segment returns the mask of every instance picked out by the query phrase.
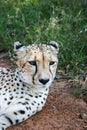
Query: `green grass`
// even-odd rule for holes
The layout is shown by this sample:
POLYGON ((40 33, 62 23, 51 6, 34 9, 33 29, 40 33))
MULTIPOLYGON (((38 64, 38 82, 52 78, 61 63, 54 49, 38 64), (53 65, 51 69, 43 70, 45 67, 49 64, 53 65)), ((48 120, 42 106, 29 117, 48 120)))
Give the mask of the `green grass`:
POLYGON ((36 43, 36 44, 41 43, 47 43, 52 40, 58 41, 60 46, 59 61, 59 68, 66 69, 67 73, 69 73, 73 75, 77 75, 79 73, 83 73, 83 71, 87 70, 87 66, 86 68, 87 62, 87 11, 86 4, 83 4, 83 0, 33 0, 0 0, 0 47, 6 49, 11 49, 13 45, 14 41, 19 41, 23 43, 23 44, 36 43))
POLYGON ((77 87, 76 89, 75 87, 74 94, 79 97, 87 95, 87 88, 83 89, 81 88, 83 87, 77 87))
POLYGON ((73 90, 70 92, 76 96, 76 97, 81 98, 86 102, 87 102, 87 84, 86 82, 85 86, 81 84, 76 85, 78 86, 73 86, 71 90, 73 90))

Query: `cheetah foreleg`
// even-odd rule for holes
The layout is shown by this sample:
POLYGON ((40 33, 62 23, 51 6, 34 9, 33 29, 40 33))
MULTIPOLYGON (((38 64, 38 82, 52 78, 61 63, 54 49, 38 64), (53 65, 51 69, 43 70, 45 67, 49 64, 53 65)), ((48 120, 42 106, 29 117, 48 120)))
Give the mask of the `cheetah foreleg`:
POLYGON ((18 105, 9 106, 11 107, 7 108, 5 112, 3 112, 5 113, 0 116, 0 130, 4 130, 8 127, 14 125, 23 121, 27 119, 28 117, 26 113, 27 113, 26 110, 27 112, 26 106, 25 106, 21 104, 16 104, 18 105))

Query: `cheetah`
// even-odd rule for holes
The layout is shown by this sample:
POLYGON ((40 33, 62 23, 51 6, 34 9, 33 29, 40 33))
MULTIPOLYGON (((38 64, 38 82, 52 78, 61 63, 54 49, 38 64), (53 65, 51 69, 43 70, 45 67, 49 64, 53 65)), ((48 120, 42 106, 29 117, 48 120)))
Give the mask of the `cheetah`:
POLYGON ((34 44, 26 46, 25 46, 19 42, 15 42, 14 45, 14 50, 16 57, 16 61, 17 67, 13 70, 0 67, 0 130, 4 130, 9 127, 16 124, 21 122, 24 121, 29 118, 37 112, 41 110, 45 104, 48 95, 49 89, 49 88, 54 80, 56 73, 58 62, 58 55, 59 48, 57 42, 53 41, 52 41, 48 44, 34 44))

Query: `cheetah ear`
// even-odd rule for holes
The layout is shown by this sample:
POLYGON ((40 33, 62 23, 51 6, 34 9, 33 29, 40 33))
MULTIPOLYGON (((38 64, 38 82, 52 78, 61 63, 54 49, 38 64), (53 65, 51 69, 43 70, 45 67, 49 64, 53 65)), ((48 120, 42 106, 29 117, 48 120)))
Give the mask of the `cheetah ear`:
POLYGON ((55 50, 59 51, 59 44, 58 43, 54 41, 51 41, 47 44, 53 47, 55 48, 53 49, 57 49, 55 50))
POLYGON ((18 41, 17 41, 15 42, 14 43, 14 51, 21 51, 25 50, 25 46, 18 41))
POLYGON ((50 41, 48 45, 50 45, 57 49, 58 47, 59 49, 59 47, 58 43, 54 41, 50 41))

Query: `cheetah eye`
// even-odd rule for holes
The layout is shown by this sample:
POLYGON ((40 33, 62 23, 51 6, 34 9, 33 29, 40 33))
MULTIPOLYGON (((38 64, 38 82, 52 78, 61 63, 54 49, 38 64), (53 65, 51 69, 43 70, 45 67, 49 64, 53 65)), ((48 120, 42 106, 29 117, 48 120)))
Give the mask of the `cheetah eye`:
POLYGON ((54 61, 50 61, 49 65, 53 65, 55 62, 54 61))
POLYGON ((28 61, 29 64, 35 66, 36 66, 36 61, 28 61))

